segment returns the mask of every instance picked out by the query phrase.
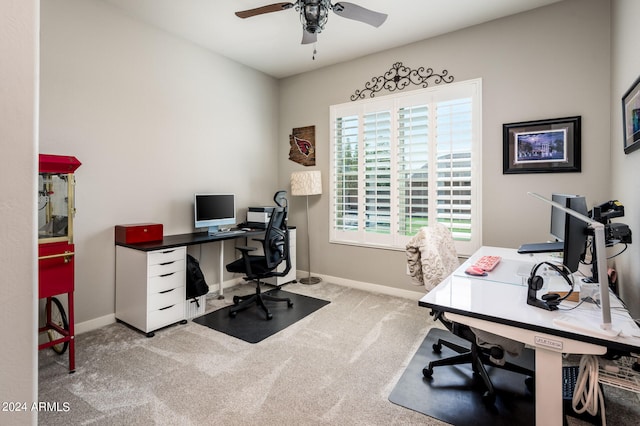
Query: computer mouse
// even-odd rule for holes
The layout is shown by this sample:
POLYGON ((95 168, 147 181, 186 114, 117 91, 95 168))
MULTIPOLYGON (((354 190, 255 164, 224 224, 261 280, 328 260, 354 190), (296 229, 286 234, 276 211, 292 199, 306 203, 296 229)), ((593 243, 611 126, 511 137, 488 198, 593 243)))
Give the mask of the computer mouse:
POLYGON ((465 271, 466 274, 474 276, 484 276, 488 275, 487 272, 482 269, 479 268, 472 265, 473 266, 468 267, 465 271))

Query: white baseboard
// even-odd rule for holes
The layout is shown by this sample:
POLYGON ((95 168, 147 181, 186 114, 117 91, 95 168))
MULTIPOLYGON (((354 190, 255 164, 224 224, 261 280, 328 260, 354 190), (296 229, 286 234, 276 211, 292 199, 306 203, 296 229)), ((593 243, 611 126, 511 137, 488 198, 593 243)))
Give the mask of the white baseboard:
POLYGON ((112 324, 116 322, 115 313, 75 324, 75 333, 76 335, 84 333, 90 331, 112 324))
MULTIPOLYGON (((423 297, 425 292, 416 291, 397 288, 364 282, 345 279, 326 275, 312 274, 312 275, 321 277, 323 281, 365 291, 393 296, 417 301, 423 297)), ((115 313, 75 324, 75 334, 77 335, 101 328, 116 322, 115 313)), ((223 294, 225 289, 233 287, 242 282, 243 278, 235 278, 223 282, 223 294)), ((210 291, 209 295, 215 296, 218 292, 217 286, 210 286, 210 291)), ((297 276, 302 277, 307 276, 309 272, 297 270, 297 276)))
MULTIPOLYGON (((421 299, 426 293, 425 291, 417 291, 392 287, 353 280, 325 275, 316 274, 312 273, 312 276, 316 276, 321 277, 324 281, 343 286, 370 292, 388 295, 417 301, 421 299)), ((308 276, 308 272, 304 271, 297 271, 301 277, 308 276)))

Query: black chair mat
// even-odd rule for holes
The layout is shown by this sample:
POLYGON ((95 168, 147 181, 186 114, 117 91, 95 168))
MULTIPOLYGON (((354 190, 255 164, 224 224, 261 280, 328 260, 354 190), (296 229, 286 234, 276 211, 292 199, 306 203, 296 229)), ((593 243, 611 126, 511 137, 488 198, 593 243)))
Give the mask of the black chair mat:
MULTIPOLYGON (((440 338, 468 347, 469 343, 445 330, 431 329, 424 340, 390 395, 389 400, 393 403, 455 425, 491 426, 504 425, 535 425, 535 409, 534 396, 526 390, 525 376, 498 368, 488 366, 487 369, 496 390, 496 400, 494 406, 488 406, 481 400, 485 389, 480 378, 474 378, 470 364, 435 367, 432 379, 424 379, 422 369, 432 360, 448 357, 456 353, 443 346, 441 354, 434 353, 432 346, 440 338)), ((522 355, 514 358, 508 357, 509 361, 532 369, 535 362, 534 352, 526 348, 522 355)))
POLYGON ((225 307, 193 319, 194 322, 243 340, 250 343, 257 343, 295 323, 331 302, 290 292, 275 288, 264 293, 277 297, 290 298, 294 305, 289 308, 285 302, 276 302, 266 301, 265 303, 273 315, 272 320, 267 320, 264 311, 258 306, 254 305, 243 311, 238 312, 235 318, 229 316, 230 306, 225 307))

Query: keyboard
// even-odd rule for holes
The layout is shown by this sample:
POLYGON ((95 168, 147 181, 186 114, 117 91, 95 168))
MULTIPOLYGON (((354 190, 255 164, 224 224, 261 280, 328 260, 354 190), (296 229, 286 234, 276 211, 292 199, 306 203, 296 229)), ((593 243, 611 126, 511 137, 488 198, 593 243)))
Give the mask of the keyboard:
POLYGON ((544 243, 530 243, 521 245, 518 250, 518 253, 522 254, 537 253, 543 253, 562 252, 564 249, 564 242, 546 242, 544 243))
POLYGON ((240 234, 247 232, 243 230, 230 230, 228 231, 220 231, 214 234, 216 236, 226 236, 240 234))
POLYGON ((483 256, 475 262, 473 266, 488 272, 493 270, 498 263, 501 261, 501 256, 487 255, 483 256))

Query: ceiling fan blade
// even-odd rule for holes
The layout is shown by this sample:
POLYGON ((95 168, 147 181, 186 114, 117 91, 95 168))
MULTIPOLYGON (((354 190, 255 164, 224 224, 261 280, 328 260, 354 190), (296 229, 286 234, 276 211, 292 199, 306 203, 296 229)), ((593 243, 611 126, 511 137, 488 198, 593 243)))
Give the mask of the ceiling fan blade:
POLYGON ((317 40, 317 33, 311 33, 303 29, 303 36, 301 44, 308 44, 315 43, 317 40))
POLYGON ((267 13, 280 11, 288 9, 294 6, 294 3, 284 2, 276 3, 252 9, 241 11, 235 12, 235 15, 241 18, 246 18, 258 15, 267 13))
POLYGON ((375 27, 378 27, 384 23, 388 15, 383 13, 376 12, 371 10, 349 2, 339 2, 333 5, 333 12, 342 17, 366 23, 375 27))

